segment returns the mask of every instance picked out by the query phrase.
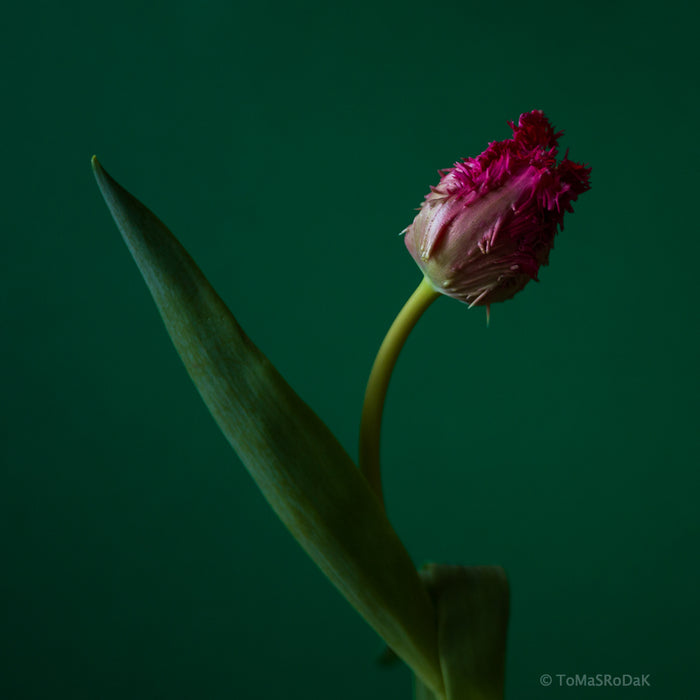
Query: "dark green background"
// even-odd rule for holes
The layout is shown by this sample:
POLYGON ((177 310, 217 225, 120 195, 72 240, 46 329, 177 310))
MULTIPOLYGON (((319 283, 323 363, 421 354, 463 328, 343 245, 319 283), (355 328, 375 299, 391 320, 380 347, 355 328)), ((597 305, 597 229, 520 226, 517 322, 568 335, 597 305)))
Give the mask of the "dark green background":
POLYGON ((388 400, 384 436, 385 487, 391 519, 416 561, 505 565, 513 588, 506 692, 509 698, 690 698, 698 694, 698 578, 697 162, 698 152, 697 16, 682 3, 427 2, 291 3, 273 2, 31 3, 4 12, 2 139, 2 410, 0 698, 286 698, 410 698, 410 676, 405 669, 382 670, 372 663, 381 646, 376 636, 318 572, 273 515, 207 413, 170 345, 153 304, 96 189, 88 162, 91 154, 174 229, 252 337, 354 455, 364 383, 382 334, 421 276, 398 237, 440 169, 511 134, 504 121, 539 107, 566 133, 562 145, 593 168, 593 189, 580 198, 540 279, 512 301, 494 307, 486 330, 483 311, 441 299, 421 321, 399 361, 388 400), (541 688, 542 673, 651 673, 648 690, 541 688))

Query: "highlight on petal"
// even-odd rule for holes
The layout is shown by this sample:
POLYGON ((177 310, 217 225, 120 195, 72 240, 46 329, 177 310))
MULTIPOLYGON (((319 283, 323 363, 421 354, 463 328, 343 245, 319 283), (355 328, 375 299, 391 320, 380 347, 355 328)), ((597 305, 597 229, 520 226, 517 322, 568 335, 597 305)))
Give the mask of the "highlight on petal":
POLYGON ((364 478, 328 428, 296 394, 245 333, 184 248, 153 213, 114 181, 93 157, 95 177, 115 221, 148 286, 177 351, 209 410, 277 515, 319 567, 385 641, 435 693, 444 693, 436 640, 437 636, 433 605, 410 558, 364 478))

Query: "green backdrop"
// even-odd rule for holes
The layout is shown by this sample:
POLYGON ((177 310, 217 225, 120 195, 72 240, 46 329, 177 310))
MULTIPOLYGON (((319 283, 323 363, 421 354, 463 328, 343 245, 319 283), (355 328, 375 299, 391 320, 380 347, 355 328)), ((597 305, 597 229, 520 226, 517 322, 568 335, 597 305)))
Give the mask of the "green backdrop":
POLYGON ((697 168, 698 150, 697 16, 683 3, 374 2, 30 2, 4 11, 2 143, 2 473, 0 487, 0 698, 410 699, 410 673, 376 666, 380 641, 320 574, 274 516, 209 416, 170 345, 154 306, 97 190, 88 162, 92 154, 178 234, 253 339, 354 455, 364 383, 383 332, 421 277, 399 236, 439 169, 510 135, 506 120, 540 107, 565 134, 562 146, 593 167, 593 189, 580 198, 538 283, 493 310, 488 330, 482 310, 441 299, 419 324, 399 361, 388 399, 383 442, 385 489, 390 517, 416 562, 505 565, 513 588, 506 689, 508 698, 689 698, 697 694, 698 564, 697 168), (649 674, 650 688, 569 688, 556 674, 649 674))

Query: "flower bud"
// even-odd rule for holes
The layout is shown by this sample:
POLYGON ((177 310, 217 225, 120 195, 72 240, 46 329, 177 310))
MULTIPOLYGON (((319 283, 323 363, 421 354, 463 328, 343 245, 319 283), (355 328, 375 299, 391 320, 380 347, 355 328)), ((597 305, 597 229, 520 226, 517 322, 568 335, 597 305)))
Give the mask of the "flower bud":
POLYGON ((557 163, 558 139, 563 132, 556 132, 542 111, 537 110, 520 115, 518 125, 508 122, 514 132, 511 139, 490 143, 486 150, 475 158, 466 158, 441 173, 440 183, 431 189, 413 222, 405 231, 405 243, 411 255, 437 291, 473 306, 509 300, 532 279, 536 280, 539 267, 547 264, 557 228, 563 228, 564 212, 570 211, 579 194, 589 189, 590 168, 568 159, 567 155, 557 163))

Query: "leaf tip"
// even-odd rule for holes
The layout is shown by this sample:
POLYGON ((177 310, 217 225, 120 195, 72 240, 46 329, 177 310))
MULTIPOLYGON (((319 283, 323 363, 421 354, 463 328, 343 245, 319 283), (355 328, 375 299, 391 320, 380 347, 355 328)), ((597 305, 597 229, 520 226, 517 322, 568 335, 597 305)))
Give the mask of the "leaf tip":
POLYGON ((102 183, 105 179, 106 175, 106 172, 98 160, 96 155, 92 155, 91 160, 91 164, 94 175, 99 185, 102 191, 102 183))
POLYGON ((96 155, 91 156, 91 163, 94 175, 96 179, 98 186, 110 209, 113 210, 113 206, 110 203, 110 193, 117 188, 121 189, 119 185, 113 180, 98 160, 96 155))

